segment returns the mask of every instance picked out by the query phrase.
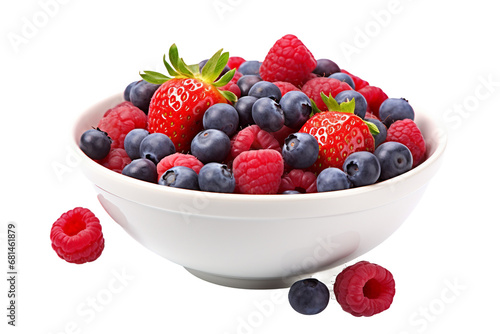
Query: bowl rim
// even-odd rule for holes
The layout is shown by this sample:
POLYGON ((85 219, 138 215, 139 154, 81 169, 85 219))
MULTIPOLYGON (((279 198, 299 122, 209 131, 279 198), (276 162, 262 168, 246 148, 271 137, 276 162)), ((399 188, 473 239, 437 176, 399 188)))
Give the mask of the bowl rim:
MULTIPOLYGON (((259 203, 274 204, 286 201, 289 205, 299 201, 317 202, 334 201, 362 196, 366 197, 380 192, 385 194, 390 193, 397 196, 403 196, 425 185, 437 170, 444 152, 447 145, 447 133, 431 117, 419 109, 416 113, 415 122, 426 132, 432 131, 435 135, 431 138, 425 138, 428 154, 425 161, 409 171, 401 175, 372 185, 336 191, 298 194, 292 196, 253 194, 220 193, 182 189, 163 186, 128 177, 108 169, 86 156, 79 147, 79 139, 82 133, 83 124, 90 124, 87 119, 91 116, 102 115, 110 108, 123 101, 123 94, 119 93, 93 104, 75 118, 71 127, 71 147, 80 158, 81 164, 85 175, 95 183, 97 187, 126 199, 131 195, 130 199, 151 206, 165 207, 161 200, 151 200, 155 197, 174 198, 178 201, 192 200, 196 197, 216 203, 220 201, 225 202, 230 200, 232 204, 245 204, 250 205, 259 203), (394 191, 400 183, 415 178, 422 181, 420 185, 415 184, 407 191, 394 191), (127 187, 134 187, 134 194, 124 193, 127 187), (142 199, 141 194, 156 194, 142 199), (430 169, 429 173, 424 173, 430 169)), ((375 201, 374 205, 381 205, 384 201, 375 201)), ((97 123, 86 127, 98 126, 97 123)), ((254 212, 256 216, 260 216, 258 212, 254 212)), ((365 208, 358 207, 357 210, 365 208)), ((350 210, 346 208, 345 213, 350 210)), ((211 213, 217 214, 217 211, 211 213)))

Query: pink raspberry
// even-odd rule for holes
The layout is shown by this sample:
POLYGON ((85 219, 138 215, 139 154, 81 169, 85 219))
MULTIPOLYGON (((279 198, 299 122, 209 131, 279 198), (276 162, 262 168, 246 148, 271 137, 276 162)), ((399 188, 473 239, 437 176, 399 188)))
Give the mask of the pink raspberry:
POLYGON ((411 152, 413 159, 413 164, 412 168, 418 165, 424 161, 426 152, 426 146, 425 141, 421 132, 417 125, 413 120, 409 119, 405 119, 403 120, 399 120, 390 125, 387 131, 386 141, 393 141, 401 143, 408 147, 411 152))
POLYGON ((321 97, 321 91, 327 96, 331 95, 334 97, 342 91, 348 90, 352 90, 349 84, 333 78, 321 77, 317 77, 306 82, 302 88, 302 90, 308 97, 314 101, 319 109, 323 111, 327 111, 327 108, 321 97))
POLYGON ((376 264, 373 264, 366 261, 362 261, 344 269, 336 278, 334 285, 334 292, 336 299, 341 306, 343 310, 357 317, 363 316, 368 317, 384 311, 388 309, 392 303, 395 292, 395 282, 391 273, 386 269, 376 264))
POLYGON ((136 107, 130 102, 126 101, 121 103, 114 107, 106 111, 106 112, 98 123, 98 128, 107 133, 112 140, 111 148, 124 148, 124 140, 126 135, 132 130, 136 128, 146 128, 147 124, 147 116, 142 110, 136 107))
POLYGON ((124 167, 130 163, 131 159, 123 148, 112 148, 108 155, 103 159, 98 161, 101 165, 116 172, 121 173, 124 167))
POLYGON ((279 193, 290 190, 294 190, 298 191, 302 193, 313 193, 317 192, 316 179, 315 174, 311 172, 298 169, 293 169, 282 177, 279 189, 279 193))
POLYGON ((244 58, 236 56, 232 56, 228 58, 227 66, 231 69, 236 68, 234 69, 238 70, 240 65, 246 61, 244 58))
POLYGON ((369 85, 357 90, 358 92, 364 96, 367 102, 368 106, 370 110, 375 116, 379 117, 379 106, 389 97, 378 87, 369 85))
POLYGON ((280 90, 281 91, 281 95, 284 96, 287 92, 292 91, 300 91, 300 89, 294 85, 288 82, 282 81, 276 81, 272 83, 275 84, 280 90))
POLYGON ((298 131, 296 130, 298 129, 293 129, 288 127, 284 125, 281 129, 275 132, 271 132, 271 134, 278 142, 281 147, 282 147, 286 138, 291 134, 298 131))
POLYGON ((273 149, 280 152, 281 148, 278 141, 274 137, 273 135, 266 131, 261 129, 259 126, 254 124, 245 128, 240 131, 232 138, 231 143, 231 156, 234 160, 240 153, 251 150, 262 149, 273 149))
POLYGON ((157 169, 158 179, 160 179, 163 174, 169 169, 175 166, 184 166, 193 169, 197 174, 203 166, 203 163, 194 156, 190 154, 185 154, 177 152, 167 156, 162 159, 157 165, 157 169))
POLYGON ((369 85, 370 84, 366 81, 354 75, 343 69, 342 68, 341 72, 346 74, 350 76, 353 80, 355 85, 356 92, 357 91, 362 88, 369 85))
POLYGON ((289 82, 296 86, 300 85, 316 67, 316 61, 313 55, 303 43, 294 35, 288 34, 278 40, 269 51, 261 65, 259 72, 262 79, 269 82, 280 81, 284 81, 289 82))
POLYGON ((236 157, 233 162, 233 173, 239 192, 245 194, 276 194, 279 188, 284 168, 284 163, 281 154, 275 150, 271 149, 262 149, 243 152, 236 157))

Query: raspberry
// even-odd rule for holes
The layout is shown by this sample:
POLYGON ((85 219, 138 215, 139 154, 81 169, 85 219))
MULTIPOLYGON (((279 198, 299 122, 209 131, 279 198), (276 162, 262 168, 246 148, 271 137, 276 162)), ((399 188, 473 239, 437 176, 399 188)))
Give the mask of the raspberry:
POLYGON ((323 92, 327 96, 331 95, 334 97, 342 91, 348 90, 352 90, 349 84, 333 78, 317 77, 306 82, 302 88, 302 91, 310 98, 315 102, 319 109, 323 111, 327 110, 327 108, 321 97, 320 93, 323 92))
POLYGON ((245 128, 240 131, 232 138, 231 143, 231 156, 234 160, 240 153, 254 149, 272 149, 278 151, 282 151, 278 141, 274 137, 273 135, 266 131, 261 129, 259 126, 254 124, 245 128))
POLYGON ((384 311, 388 309, 392 303, 395 292, 395 282, 391 273, 386 269, 376 264, 373 264, 366 261, 361 261, 344 269, 336 278, 333 290, 336 298, 343 310, 357 317, 363 316, 368 317, 384 311))
POLYGON ((58 256, 68 262, 72 263, 81 264, 94 261, 101 255, 104 247, 104 242, 101 225, 98 218, 87 208, 77 207, 61 215, 53 224, 51 230, 50 237, 52 244, 52 248, 57 252, 58 256))
POLYGON ((283 127, 279 130, 275 132, 271 132, 270 134, 276 139, 281 147, 282 147, 286 138, 291 134, 297 131, 296 129, 293 129, 283 125, 283 127))
POLYGON ((366 86, 360 89, 357 89, 358 92, 364 96, 367 102, 368 106, 370 110, 375 116, 379 117, 379 107, 388 97, 379 87, 373 86, 366 86))
POLYGON ((124 140, 126 135, 132 130, 136 128, 146 128, 147 122, 147 116, 142 110, 136 107, 130 102, 126 101, 119 104, 111 109, 107 110, 98 124, 98 128, 107 133, 112 140, 111 148, 124 148, 124 140))
POLYGON ((284 176, 282 177, 279 189, 279 193, 289 190, 296 190, 302 193, 312 193, 317 192, 316 179, 315 174, 311 172, 298 169, 293 169, 284 176))
POLYGON ((246 194, 276 194, 279 188, 284 167, 283 159, 280 153, 272 149, 260 149, 262 150, 245 151, 238 155, 233 162, 233 172, 239 192, 246 194))
POLYGON ((131 162, 131 160, 124 148, 113 148, 110 152, 104 159, 98 161, 101 165, 116 172, 121 173, 124 167, 131 162))
POLYGON ((292 91, 299 91, 301 90, 294 85, 288 82, 282 81, 276 81, 272 83, 277 86, 280 90, 281 91, 281 95, 284 96, 287 92, 292 91))
POLYGON ((246 61, 244 58, 236 56, 229 57, 227 65, 230 69, 234 69, 238 70, 240 65, 246 61))
POLYGON ((316 61, 313 55, 301 41, 294 35, 289 34, 284 36, 275 43, 266 56, 259 70, 260 75, 263 80, 272 82, 277 81, 285 81, 291 83, 296 86, 300 85, 316 67, 316 61))
POLYGON ((192 168, 197 174, 203 166, 203 163, 194 156, 190 154, 175 153, 169 155, 165 157, 157 164, 157 168, 158 178, 159 178, 169 169, 175 166, 182 166, 192 168))
POLYGON ((346 74, 350 76, 353 80, 355 85, 355 88, 357 91, 362 88, 369 85, 370 84, 366 81, 354 75, 343 69, 342 68, 341 72, 346 74))
POLYGON ((412 154, 413 160, 413 164, 412 168, 420 164, 425 159, 426 147, 425 141, 420 130, 414 121, 410 119, 406 119, 402 120, 399 120, 395 122, 388 128, 387 133, 386 142, 393 141, 401 143, 408 147, 412 154))

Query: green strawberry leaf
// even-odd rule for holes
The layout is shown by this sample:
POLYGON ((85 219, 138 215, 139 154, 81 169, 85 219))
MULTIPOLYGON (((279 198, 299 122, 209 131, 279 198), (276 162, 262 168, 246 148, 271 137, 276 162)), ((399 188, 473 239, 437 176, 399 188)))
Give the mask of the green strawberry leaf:
POLYGON ((177 67, 180 74, 184 76, 189 78, 193 78, 194 77, 194 73, 190 70, 189 66, 185 63, 183 59, 182 58, 178 60, 177 67))
POLYGON ((332 96, 331 94, 328 96, 327 96, 322 92, 321 91, 320 95, 324 103, 327 106, 327 110, 330 111, 341 111, 340 105, 337 102, 332 96))
POLYGON ((313 99, 310 99, 312 107, 312 110, 310 116, 311 117, 316 114, 322 112, 317 106, 317 105, 313 99))
POLYGON ((234 76, 236 69, 231 69, 233 70, 229 71, 223 75, 220 79, 214 82, 213 85, 216 87, 220 87, 224 86, 230 82, 234 76))
POLYGON ((173 77, 179 76, 179 73, 173 68, 172 67, 166 60, 166 55, 164 55, 163 60, 163 62, 170 76, 171 75, 173 77))
POLYGON ((364 121, 366 125, 367 125, 369 129, 371 134, 374 135, 376 135, 380 133, 380 132, 375 124, 371 122, 364 120, 366 121, 364 121))
POLYGON ((170 62, 175 69, 175 70, 179 71, 178 65, 177 65, 179 61, 179 56, 177 47, 175 43, 170 47, 169 52, 169 58, 170 62))
POLYGON ((355 106, 355 100, 353 97, 350 101, 346 102, 342 102, 340 105, 340 112, 354 114, 355 106))
POLYGON ((217 76, 216 79, 221 74, 227 64, 227 63, 229 59, 229 52, 225 52, 221 54, 217 61, 217 63, 214 71, 217 76))
POLYGON ((237 99, 238 99, 236 95, 233 93, 229 91, 221 90, 222 91, 218 91, 224 96, 224 98, 233 104, 236 103, 237 99))
POLYGON ((221 72, 217 73, 216 72, 218 66, 218 62, 221 56, 222 50, 223 49, 220 49, 208 60, 202 69, 201 74, 203 79, 209 82, 212 82, 216 80, 220 73, 221 72))
POLYGON ((156 72, 152 71, 144 71, 144 73, 140 73, 140 76, 146 81, 155 84, 162 84, 167 81, 171 79, 171 78, 161 73, 156 72))

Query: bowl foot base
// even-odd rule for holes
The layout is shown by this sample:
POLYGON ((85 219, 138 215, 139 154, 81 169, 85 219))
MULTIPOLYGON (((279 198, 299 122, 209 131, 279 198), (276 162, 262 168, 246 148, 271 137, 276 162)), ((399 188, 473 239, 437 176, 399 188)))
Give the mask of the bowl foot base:
POLYGON ((288 288, 297 280, 304 278, 306 276, 288 277, 284 278, 280 277, 274 278, 245 278, 222 276, 184 267, 188 272, 197 277, 208 282, 227 287, 247 289, 269 289, 288 288))

